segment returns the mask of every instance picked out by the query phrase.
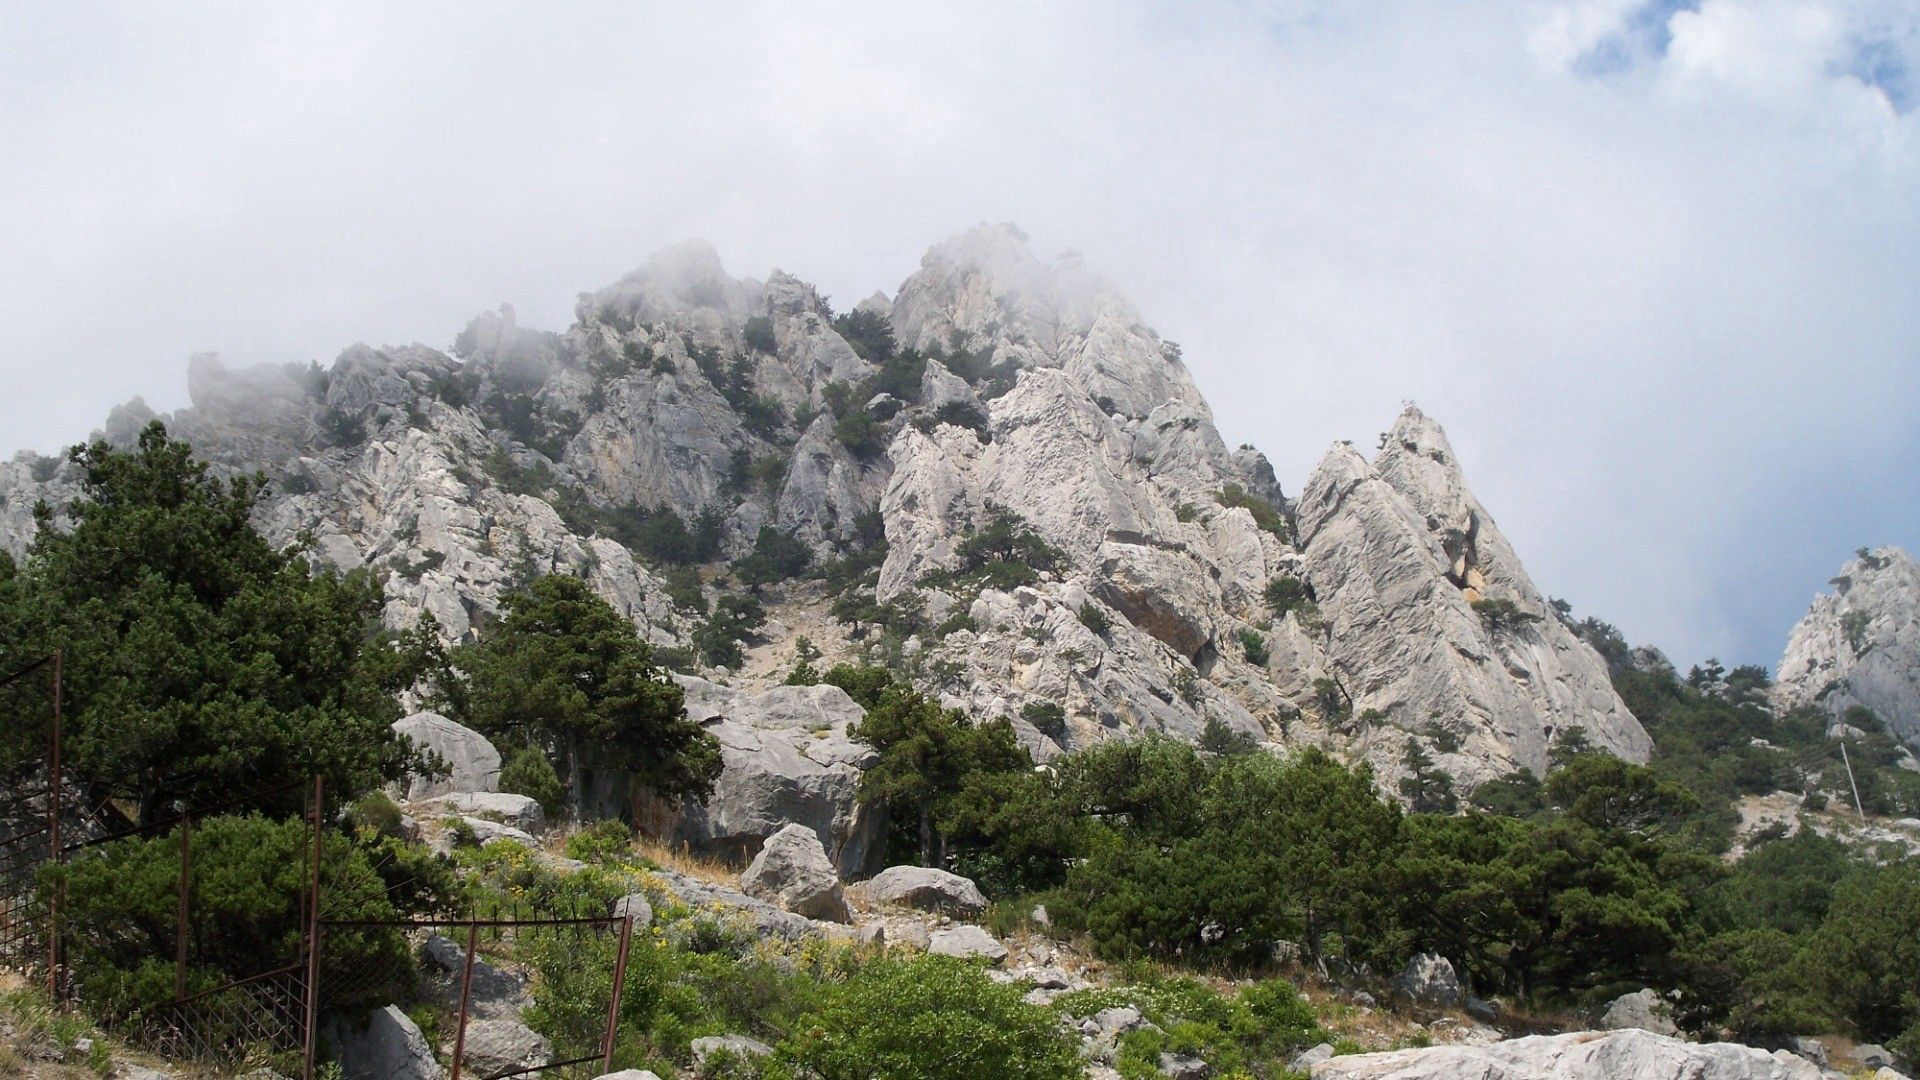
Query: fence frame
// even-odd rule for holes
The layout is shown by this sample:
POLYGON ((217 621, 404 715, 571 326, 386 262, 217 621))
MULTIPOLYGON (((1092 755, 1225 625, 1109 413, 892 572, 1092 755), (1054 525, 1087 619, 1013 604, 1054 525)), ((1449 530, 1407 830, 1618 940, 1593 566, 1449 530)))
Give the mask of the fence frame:
MULTIPOLYGON (((58 648, 1 677, 0 687, 10 686, 50 666, 51 717, 44 753, 47 809, 44 825, 0 840, 0 847, 33 840, 42 830, 48 835, 44 853, 34 860, 32 843, 22 844, 22 867, 9 872, 17 879, 36 877, 43 866, 64 866, 73 854, 113 842, 143 836, 163 836, 168 828, 178 828, 179 862, 176 890, 175 986, 172 1000, 135 1012, 130 1018, 147 1023, 159 1016, 171 1016, 177 1022, 164 1030, 181 1038, 179 1019, 188 1007, 224 994, 297 975, 300 986, 296 1020, 281 1033, 289 1051, 297 1041, 304 1080, 315 1078, 322 991, 321 951, 327 927, 381 926, 413 930, 466 928, 450 1080, 462 1080, 465 1039, 471 1011, 474 968, 480 930, 572 926, 617 927, 617 944, 605 1024, 596 1053, 469 1080, 504 1080, 598 1062, 601 1073, 611 1071, 618 1035, 620 1010, 631 953, 634 924, 631 915, 561 918, 430 918, 375 921, 322 919, 322 869, 326 829, 326 784, 322 775, 183 812, 163 819, 69 842, 62 833, 65 816, 78 808, 90 822, 99 820, 98 807, 89 810, 66 798, 64 753, 64 651, 58 648), (311 841, 301 906, 302 930, 299 956, 291 963, 188 993, 192 900, 192 834, 195 820, 237 809, 296 788, 306 788, 304 818, 311 841)), ((64 1012, 75 1004, 63 952, 64 882, 50 889, 44 914, 35 912, 45 933, 45 988, 54 1007, 64 1012)), ((17 966, 0 955, 0 967, 17 966)))

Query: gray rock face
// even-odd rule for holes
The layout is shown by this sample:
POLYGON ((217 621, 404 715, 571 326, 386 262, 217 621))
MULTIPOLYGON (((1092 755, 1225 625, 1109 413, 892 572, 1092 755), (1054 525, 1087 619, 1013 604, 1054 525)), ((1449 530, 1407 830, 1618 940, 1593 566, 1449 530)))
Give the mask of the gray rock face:
MULTIPOLYGON (((886 536, 885 562, 850 598, 920 606, 930 627, 909 642, 922 688, 979 717, 1007 715, 1036 758, 1147 731, 1197 739, 1213 722, 1267 744, 1322 746, 1369 762, 1392 792, 1407 742, 1435 723, 1462 743, 1438 762, 1465 784, 1542 762, 1550 739, 1577 725, 1598 745, 1638 760, 1646 739, 1607 686, 1603 665, 1556 620, 1465 485, 1436 426, 1412 414, 1374 462, 1331 454, 1298 508, 1288 505, 1269 462, 1253 447, 1227 448, 1175 344, 1160 338, 1118 290, 1074 256, 1038 259, 1016 227, 978 227, 933 247, 894 297, 864 300, 860 310, 889 320, 898 342, 930 355, 918 380, 867 401, 871 431, 850 439, 834 409, 879 369, 839 333, 817 289, 786 273, 734 279, 704 243, 669 247, 608 288, 583 295, 564 333, 520 327, 510 307, 475 318, 448 353, 422 346, 346 348, 328 369, 228 369, 212 356, 190 362, 192 407, 163 418, 221 473, 265 468, 275 483, 257 522, 279 544, 310 532, 317 561, 382 577, 393 629, 431 615, 448 641, 471 640, 513 590, 537 574, 578 574, 656 646, 686 649, 700 620, 628 546, 671 513, 730 557, 745 554, 764 525, 794 536, 823 560, 886 536), (1060 558, 1028 585, 1004 589, 948 580, 963 541, 1002 508, 1017 513, 1060 558), (1308 581, 1321 610, 1275 617, 1261 594, 1276 576, 1308 581), (1537 619, 1496 634, 1471 612, 1472 596, 1506 600, 1537 619)), ((851 802, 851 778, 865 752, 844 736, 852 702, 751 685, 769 675, 764 658, 743 686, 691 693, 722 744, 728 769, 709 807, 650 807, 676 840, 744 862, 787 821, 813 827, 842 875, 877 867, 878 825, 851 802)), ((34 502, 66 503, 78 488, 73 467, 23 454, 0 466, 0 546, 18 555, 32 539, 34 502)), ((409 792, 416 797, 486 789, 496 763, 475 745, 458 778, 409 792)), ((125 442, 153 412, 135 401, 109 416, 103 434, 125 442)), ((769 615, 790 626, 804 620, 804 597, 775 587, 769 615)))
POLYGON ((1456 1007, 1462 1002, 1464 994, 1455 969, 1450 961, 1438 954, 1426 953, 1415 956, 1392 982, 1392 989, 1396 995, 1417 1004, 1443 1008, 1456 1007))
POLYGON ((1785 708, 1817 704, 1838 720, 1856 705, 1872 710, 1897 738, 1920 748, 1920 564, 1898 547, 1881 547, 1850 560, 1832 581, 1835 591, 1817 596, 1807 613, 1793 629, 1778 667, 1774 690, 1776 703, 1785 708))
POLYGON ((816 834, 805 826, 791 823, 769 837, 741 878, 741 887, 747 894, 775 902, 792 912, 811 918, 848 924, 852 920, 838 876, 816 834))
POLYGON ((888 868, 865 883, 866 894, 875 902, 962 916, 977 915, 985 910, 987 901, 974 882, 964 877, 934 868, 896 866, 888 868))
POLYGON ((967 959, 984 959, 995 965, 1002 963, 1008 956, 1007 948, 981 927, 963 924, 937 930, 932 933, 926 950, 930 953, 967 959))
POLYGON ((1306 580, 1316 592, 1333 677, 1340 682, 1357 738, 1373 761, 1399 775, 1401 748, 1434 723, 1459 740, 1458 752, 1433 754, 1439 766, 1469 787, 1519 767, 1542 774, 1551 741, 1573 728, 1582 728, 1593 745, 1634 761, 1646 761, 1652 743, 1613 690, 1603 660, 1559 619, 1533 584, 1491 518, 1466 489, 1455 455, 1438 425, 1410 406, 1391 430, 1379 455, 1370 463, 1349 445, 1335 445, 1317 469, 1297 502, 1306 580), (1495 621, 1474 603, 1510 605, 1508 618, 1495 621))
POLYGON ((1631 1028, 1613 1032, 1582 1032, 1550 1036, 1533 1036, 1481 1046, 1454 1045, 1332 1058, 1312 1065, 1312 1080, 1512 1080, 1813 1080, 1822 1080, 1822 1070, 1786 1051, 1767 1052, 1733 1043, 1694 1044, 1631 1028))
POLYGON ((1205 1080, 1213 1075, 1213 1069, 1207 1062, 1195 1056, 1168 1052, 1162 1052, 1159 1056, 1157 1064, 1159 1073, 1174 1080, 1205 1080))
POLYGON ((435 712, 421 710, 395 722, 394 730, 406 738, 420 751, 436 757, 450 769, 446 776, 434 779, 412 774, 405 783, 404 797, 410 800, 422 800, 455 793, 496 791, 502 763, 499 753, 487 738, 435 712))
POLYGON ((792 823, 812 829, 839 873, 860 873, 878 854, 879 822, 854 800, 860 772, 875 756, 871 748, 852 739, 847 732, 865 713, 836 686, 776 686, 757 691, 739 690, 689 676, 675 676, 686 693, 688 716, 702 723, 720 743, 724 769, 707 804, 683 806, 673 831, 676 838, 697 848, 742 859, 759 848, 764 839, 792 823))
POLYGON ((504 1019, 481 1019, 468 1022, 462 1049, 462 1074, 483 1077, 547 1065, 553 1061, 552 1045, 546 1038, 520 1022, 504 1019))
POLYGON ((373 1011, 360 1024, 342 1020, 331 1025, 327 1040, 346 1080, 442 1080, 444 1074, 424 1036, 411 1019, 396 1006, 390 1005, 373 1011))
POLYGON ((1643 989, 1614 999, 1600 1015, 1599 1027, 1611 1030, 1635 1028, 1670 1037, 1678 1037, 1681 1033, 1673 1019, 1671 1006, 1656 992, 1650 989, 1643 989))

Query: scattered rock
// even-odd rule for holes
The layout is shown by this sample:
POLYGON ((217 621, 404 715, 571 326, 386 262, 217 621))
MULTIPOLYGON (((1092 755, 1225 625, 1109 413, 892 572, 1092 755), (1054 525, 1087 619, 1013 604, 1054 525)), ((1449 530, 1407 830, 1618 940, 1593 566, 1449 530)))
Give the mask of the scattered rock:
POLYGON ((709 1058, 722 1053, 728 1054, 737 1059, 744 1059, 766 1056, 772 1052, 772 1047, 746 1036, 735 1034, 711 1036, 694 1039, 690 1044, 696 1067, 705 1067, 709 1058))
POLYGON ((986 909, 987 901, 974 882, 962 876, 934 868, 895 866, 884 870, 866 883, 866 894, 875 901, 960 916, 978 915, 986 909))
POLYGON ((662 1080, 659 1076, 649 1070, 629 1069, 601 1075, 595 1080, 662 1080))
POLYGON ((485 1077, 547 1065, 553 1061, 552 1046, 546 1038, 518 1021, 505 1019, 469 1020, 464 1037, 462 1075, 485 1077))
POLYGON ((1498 1020, 1499 1008, 1493 1001, 1472 996, 1466 996, 1464 1008, 1466 1012, 1475 1019, 1488 1023, 1498 1020))
POLYGON ((1317 1063, 1331 1059, 1335 1053, 1335 1049, 1330 1043, 1322 1042, 1296 1055, 1289 1064, 1289 1069, 1296 1072, 1307 1072, 1317 1063))
POLYGON ((851 923, 851 915, 838 876, 817 835, 806 826, 795 823, 787 825, 769 837, 741 878, 742 889, 749 895, 776 902, 790 911, 811 918, 840 923, 851 923))
POLYGON ((1052 927, 1050 916, 1045 905, 1036 905, 1029 914, 1030 921, 1036 925, 1045 928, 1052 927))
POLYGON ((931 945, 931 933, 925 925, 917 921, 904 920, 889 924, 890 928, 886 931, 887 939, 891 944, 925 951, 931 945))
POLYGON ((1430 952, 1416 955, 1392 982, 1392 990, 1398 996, 1416 1004, 1441 1008, 1451 1008, 1460 1005, 1464 995, 1454 967, 1445 957, 1430 952))
POLYGON ((1818 1038, 1807 1036, 1790 1039, 1790 1046, 1793 1052, 1824 1069, 1830 1065, 1830 1056, 1827 1046, 1818 1038))
POLYGON ((1887 1068, 1897 1068, 1901 1063, 1892 1053, 1882 1046, 1870 1043, 1857 1043, 1853 1049, 1853 1058, 1861 1067, 1870 1069, 1887 1068))
POLYGON ((645 893, 632 893, 615 901, 610 912, 614 918, 631 918, 636 929, 649 926, 655 916, 650 902, 645 893))
POLYGON ((458 819, 465 823, 481 846, 500 841, 517 843, 530 849, 538 849, 538 842, 535 837, 523 830, 482 818, 474 817, 462 817, 458 819))
POLYGON ((970 925, 958 925, 933 932, 928 949, 929 953, 964 958, 984 958, 996 965, 1004 961, 1008 954, 1007 948, 981 927, 970 925))
POLYGON ((1610 1030, 1636 1028, 1676 1038, 1682 1033, 1673 1020, 1671 1006, 1653 989, 1644 989, 1615 998, 1599 1016, 1598 1027, 1610 1030))
POLYGON ((1162 1052, 1158 1059, 1158 1071, 1164 1076, 1177 1080, 1205 1080, 1213 1074, 1212 1067, 1202 1059, 1190 1055, 1162 1052))
POLYGON ((411 1019, 396 1006, 390 1005, 373 1011, 359 1024, 343 1021, 332 1023, 326 1037, 347 1080, 442 1080, 444 1074, 424 1036, 411 1019))
POLYGON ((459 816, 489 820, 531 834, 537 834, 545 830, 546 823, 544 811, 537 801, 527 796, 501 792, 459 792, 426 800, 423 806, 452 813, 459 816))

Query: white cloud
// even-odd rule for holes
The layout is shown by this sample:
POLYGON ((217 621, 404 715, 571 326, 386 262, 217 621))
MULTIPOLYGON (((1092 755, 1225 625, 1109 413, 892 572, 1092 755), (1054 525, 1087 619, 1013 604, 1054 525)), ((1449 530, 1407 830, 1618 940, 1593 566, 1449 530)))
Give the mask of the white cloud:
POLYGON ((238 360, 326 359, 351 340, 446 342, 472 312, 511 299, 528 322, 563 325, 576 291, 604 284, 669 240, 705 235, 739 274, 783 267, 816 281, 842 305, 900 281, 927 244, 980 219, 1020 221, 1044 254, 1072 246, 1128 288, 1155 326, 1181 342, 1229 437, 1266 448, 1293 489, 1333 438, 1369 439, 1410 396, 1447 423, 1474 481, 1545 587, 1687 657, 1768 660, 1804 600, 1859 543, 1920 543, 1912 475, 1920 459, 1920 158, 1914 113, 1894 100, 1920 52, 1914 12, 1902 0, 1407 5, 1393 8, 1300 1, 1276 5, 840 5, 823 13, 770 4, 673 8, 343 4, 295 15, 257 5, 106 14, 21 5, 0 15, 10 47, 0 62, 0 297, 3 442, 46 450, 85 435, 112 403, 138 391, 165 408, 183 402, 185 355, 209 347, 238 360), (1628 62, 1600 71, 1579 58, 1629 29, 1628 62))

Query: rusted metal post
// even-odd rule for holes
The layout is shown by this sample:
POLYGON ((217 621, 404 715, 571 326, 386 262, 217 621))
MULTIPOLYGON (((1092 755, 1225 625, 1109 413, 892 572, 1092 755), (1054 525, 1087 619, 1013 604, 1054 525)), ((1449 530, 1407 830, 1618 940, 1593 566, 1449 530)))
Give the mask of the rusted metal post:
POLYGON ((457 1016, 457 1026, 452 1058, 450 1080, 460 1080, 464 1047, 470 1001, 471 985, 477 945, 478 921, 469 923, 457 1016))
POLYGON ((602 1063, 602 1074, 611 1072, 625 978, 629 958, 633 921, 630 915, 622 919, 621 924, 606 1029, 603 1042, 602 1063))
MULTIPOLYGON (((49 806, 50 859, 57 867, 62 861, 61 819, 62 815, 62 723, 63 701, 63 648, 56 648, 53 656, 52 677, 52 719, 49 806)), ((60 973, 60 911, 64 881, 57 879, 49 899, 48 945, 48 983, 49 995, 56 1007, 62 1004, 60 973)))
POLYGON ((303 1080, 313 1080, 315 1069, 319 988, 319 958, 322 946, 320 916, 321 907, 320 884, 324 811, 324 777, 317 775, 313 778, 311 827, 313 835, 312 855, 309 876, 306 945, 303 1051, 304 1061, 303 1080))
POLYGON ((180 870, 178 882, 176 944, 176 1001, 184 999, 187 993, 187 976, 191 882, 191 816, 181 819, 179 840, 180 870))

